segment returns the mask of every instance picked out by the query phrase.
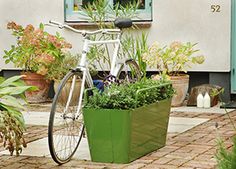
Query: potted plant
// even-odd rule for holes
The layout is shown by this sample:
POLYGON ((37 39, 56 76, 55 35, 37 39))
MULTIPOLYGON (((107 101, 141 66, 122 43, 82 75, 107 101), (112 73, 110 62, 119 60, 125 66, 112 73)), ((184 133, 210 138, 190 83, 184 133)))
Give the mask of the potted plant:
MULTIPOLYGON (((94 1, 86 1, 89 3, 85 3, 84 8, 81 9, 88 20, 88 22, 94 24, 98 29, 111 28, 116 28, 113 21, 117 18, 136 18, 138 13, 138 9, 141 3, 138 1, 134 1, 126 2, 122 5, 119 3, 115 3, 111 5, 110 0, 98 0, 94 1), (109 18, 109 22, 105 21, 109 18), (94 9, 97 9, 95 13, 94 9)), ((93 70, 93 73, 97 73, 97 69, 103 71, 102 74, 97 74, 98 77, 102 79, 108 75, 107 73, 111 66, 111 60, 110 53, 115 48, 109 45, 106 44, 102 45, 95 45, 91 46, 90 50, 87 55, 88 59, 90 63, 90 70, 93 70)), ((141 71, 144 72, 145 67, 144 63, 140 60, 139 55, 141 51, 146 43, 147 35, 142 34, 142 38, 133 38, 133 36, 129 29, 124 29, 123 31, 130 31, 124 36, 120 39, 122 40, 121 47, 119 51, 119 59, 125 59, 129 58, 138 61, 141 71)), ((115 36, 101 36, 97 35, 95 36, 91 36, 92 40, 100 40, 102 39, 107 40, 109 39, 114 40, 115 36)), ((134 26, 130 30, 136 29, 138 27, 134 26)), ((136 37, 140 37, 137 34, 136 37)))
MULTIPOLYGON (((73 55, 69 52, 66 52, 63 59, 61 60, 56 61, 50 68, 46 77, 49 79, 54 81, 54 91, 58 91, 57 90, 59 86, 60 82, 68 72, 76 67, 80 59, 80 55, 73 55)), ((76 86, 74 90, 75 95, 74 93, 72 99, 73 100, 69 103, 72 104, 77 104, 80 93, 81 84, 81 80, 77 78, 76 86)), ((69 81, 69 83, 67 83, 63 89, 60 97, 60 101, 61 103, 65 103, 69 95, 69 93, 71 86, 72 81, 69 81)))
POLYGON ((148 52, 143 55, 143 58, 150 67, 156 67, 159 71, 162 76, 158 75, 154 77, 154 79, 158 79, 161 77, 165 77, 171 80, 173 87, 176 91, 176 94, 173 96, 172 101, 172 106, 178 106, 182 105, 187 93, 189 84, 189 76, 185 73, 187 73, 187 69, 191 67, 192 64, 202 64, 205 60, 203 55, 195 55, 195 53, 199 51, 195 49, 196 44, 197 43, 193 44, 189 42, 185 43, 177 42, 172 42, 169 46, 161 47, 158 43, 154 43, 150 48, 148 52))
POLYGON ((25 91, 32 91, 38 89, 35 87, 29 86, 25 86, 25 84, 20 80, 22 76, 15 76, 5 80, 4 78, 0 77, 0 143, 3 143, 4 147, 9 150, 11 155, 13 155, 14 151, 16 151, 16 155, 19 155, 22 150, 22 146, 26 147, 26 144, 24 139, 23 134, 26 128, 25 127, 23 115, 22 116, 21 110, 25 110, 24 105, 26 102, 23 100, 25 99, 24 94, 25 91))
POLYGON ((220 169, 232 169, 236 168, 236 133, 235 116, 229 113, 231 112, 227 110, 224 103, 223 102, 221 96, 224 92, 224 88, 223 87, 220 91, 216 89, 212 90, 211 94, 209 95, 213 97, 218 96, 221 103, 223 103, 222 108, 224 108, 227 119, 227 123, 230 124, 231 124, 231 130, 233 130, 232 137, 231 135, 226 137, 225 136, 221 136, 218 134, 223 134, 226 132, 222 133, 221 132, 223 127, 226 127, 221 124, 220 122, 221 126, 216 122, 215 126, 216 128, 218 138, 217 139, 217 148, 215 156, 217 164, 217 168, 220 169), (227 143, 228 145, 228 141, 231 142, 233 143, 231 144, 233 145, 229 146, 224 143, 227 139, 227 143), (227 138, 230 137, 232 138, 227 138))
POLYGON ((23 75, 24 73, 23 79, 26 84, 30 85, 37 86, 39 90, 32 92, 27 92, 26 95, 29 102, 42 102, 46 101, 48 93, 50 81, 45 76, 49 71, 51 66, 59 61, 63 59, 64 55, 63 49, 71 48, 71 44, 67 43, 57 32, 56 36, 50 34, 45 31, 42 23, 39 28, 35 28, 31 25, 27 25, 25 28, 20 25, 18 25, 14 22, 10 22, 6 25, 8 29, 12 30, 12 35, 16 37, 17 42, 16 45, 12 45, 10 50, 4 50, 5 54, 3 57, 6 63, 12 62, 15 66, 15 67, 23 69, 23 75))
POLYGON ((138 82, 118 85, 113 85, 105 90, 102 94, 97 90, 93 90, 92 94, 87 91, 86 94, 91 96, 85 97, 86 102, 83 109, 83 113, 88 139, 92 161, 101 162, 123 163, 127 163, 132 161, 165 145, 169 117, 171 98, 173 94, 173 89, 170 83, 166 82, 155 81, 150 79, 144 79, 138 82))

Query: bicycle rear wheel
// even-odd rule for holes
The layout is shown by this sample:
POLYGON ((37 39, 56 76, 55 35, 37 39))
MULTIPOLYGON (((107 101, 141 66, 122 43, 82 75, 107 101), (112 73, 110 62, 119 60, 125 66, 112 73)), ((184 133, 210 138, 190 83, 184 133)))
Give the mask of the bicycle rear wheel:
POLYGON ((79 117, 75 116, 78 109, 79 99, 81 87, 82 80, 81 76, 82 76, 80 72, 70 71, 63 79, 60 84, 56 93, 53 101, 49 120, 48 137, 48 141, 50 153, 54 161, 59 164, 63 164, 69 161, 72 157, 76 151, 78 147, 82 137, 84 130, 84 126, 83 122, 82 113, 79 109, 79 117))
POLYGON ((124 65, 121 66, 119 71, 118 72, 117 76, 118 80, 122 82, 125 81, 130 82, 132 83, 137 81, 141 79, 142 78, 142 74, 140 69, 138 65, 135 61, 136 60, 130 59, 125 61, 124 65))

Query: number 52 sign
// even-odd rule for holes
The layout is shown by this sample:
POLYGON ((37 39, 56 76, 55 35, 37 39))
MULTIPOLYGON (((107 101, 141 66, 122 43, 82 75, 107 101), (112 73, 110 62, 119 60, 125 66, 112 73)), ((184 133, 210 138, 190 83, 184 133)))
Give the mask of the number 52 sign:
POLYGON ((211 12, 220 12, 221 10, 221 6, 219 5, 211 5, 211 12))

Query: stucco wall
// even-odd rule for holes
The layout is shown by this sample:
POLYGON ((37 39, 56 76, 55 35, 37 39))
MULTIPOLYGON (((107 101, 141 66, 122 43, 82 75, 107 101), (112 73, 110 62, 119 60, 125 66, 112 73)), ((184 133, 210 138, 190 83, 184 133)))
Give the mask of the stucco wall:
MULTIPOLYGON (((195 66, 190 70, 199 71, 222 72, 228 72, 230 69, 230 15, 231 9, 230 0, 182 0, 153 0, 153 21, 152 26, 148 29, 149 33, 149 42, 150 44, 157 40, 162 46, 175 40, 197 42, 202 54, 206 55, 206 62, 202 65, 195 66), (211 12, 211 5, 215 4, 219 4, 221 8, 219 13, 215 13, 211 12)), ((41 22, 46 22, 51 19, 63 22, 64 18, 63 0, 45 0, 41 1, 35 0, 1 0, 0 3, 0 69, 13 68, 13 65, 5 65, 4 61, 1 57, 4 49, 8 49, 15 40, 10 34, 10 31, 6 30, 6 25, 8 21, 16 21, 17 23, 25 25, 29 23, 37 25, 41 22)), ((72 33, 65 31, 63 35, 64 37, 73 44, 80 43, 79 37, 72 33)), ((51 32, 56 29, 47 28, 51 32)), ((75 51, 81 50, 78 47, 75 51)))

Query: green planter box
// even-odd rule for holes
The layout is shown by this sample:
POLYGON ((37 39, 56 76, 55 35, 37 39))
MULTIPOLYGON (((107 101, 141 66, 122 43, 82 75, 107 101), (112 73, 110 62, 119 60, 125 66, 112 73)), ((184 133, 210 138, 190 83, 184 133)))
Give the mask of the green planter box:
POLYGON ((98 162, 121 163, 128 163, 153 151, 165 146, 169 117, 171 99, 163 100, 162 101, 145 106, 130 110, 104 109, 83 109, 85 124, 92 161, 98 162))

